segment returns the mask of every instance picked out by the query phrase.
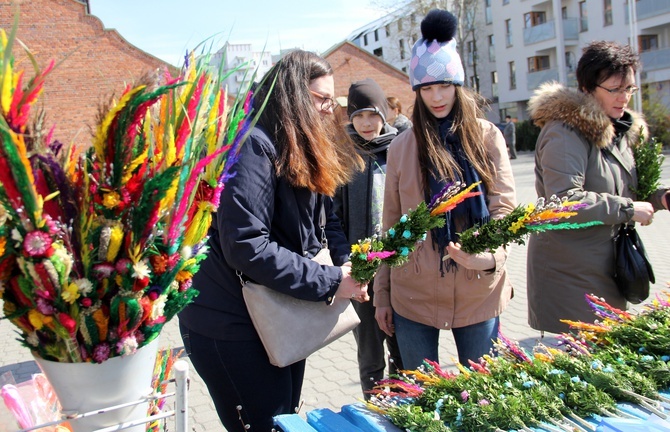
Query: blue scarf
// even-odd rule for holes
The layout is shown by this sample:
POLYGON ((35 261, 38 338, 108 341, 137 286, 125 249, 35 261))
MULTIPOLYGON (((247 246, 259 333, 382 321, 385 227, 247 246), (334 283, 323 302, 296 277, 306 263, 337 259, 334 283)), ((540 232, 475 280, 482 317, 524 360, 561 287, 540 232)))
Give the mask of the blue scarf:
MULTIPOLYGON (((431 230, 433 249, 437 248, 440 254, 440 268, 441 276, 444 277, 443 258, 446 252, 446 247, 450 241, 457 242, 459 238, 456 230, 457 222, 460 229, 464 230, 475 225, 481 225, 491 220, 486 200, 486 189, 482 182, 472 192, 480 191, 481 195, 469 198, 446 214, 446 222, 444 227, 431 230)), ((438 131, 440 139, 454 159, 461 171, 461 176, 456 173, 457 178, 452 180, 462 182, 467 186, 480 181, 480 177, 467 158, 463 150, 459 137, 450 130, 453 123, 453 115, 451 112, 446 118, 438 121, 438 131)), ((432 168, 429 172, 429 184, 430 194, 427 198, 427 202, 447 184, 448 179, 438 179, 431 173, 436 171, 432 168)), ((452 260, 448 260, 447 272, 456 267, 456 263, 452 260)))

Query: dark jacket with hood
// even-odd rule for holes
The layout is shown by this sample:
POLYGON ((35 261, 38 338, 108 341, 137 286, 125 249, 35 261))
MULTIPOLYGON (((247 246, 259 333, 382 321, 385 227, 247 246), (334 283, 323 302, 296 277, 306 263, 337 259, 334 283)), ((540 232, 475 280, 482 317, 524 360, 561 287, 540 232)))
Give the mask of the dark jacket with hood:
MULTIPOLYGON (((614 279, 614 238, 621 224, 630 222, 634 214, 633 203, 636 197, 633 191, 637 184, 636 170, 630 145, 637 143, 641 126, 647 127, 640 115, 628 110, 621 119, 614 121, 608 117, 595 98, 575 90, 568 89, 556 83, 548 83, 539 88, 529 102, 529 111, 534 122, 542 128, 535 150, 535 184, 538 197, 548 198, 553 195, 590 204, 569 220, 573 222, 601 221, 603 225, 575 230, 550 231, 531 236, 529 240, 527 264, 527 279, 529 324, 536 329, 557 333, 567 331, 568 325, 560 323, 560 319, 579 320, 591 323, 596 318, 583 298, 585 294, 592 293, 603 298, 614 307, 625 309, 626 302, 617 289, 614 279)), ((660 201, 663 190, 650 200, 655 209, 663 208, 660 201)))
POLYGON ((376 232, 380 232, 381 226, 375 227, 376 224, 381 224, 381 220, 376 220, 376 215, 381 217, 383 205, 383 177, 386 171, 387 150, 391 142, 397 136, 397 130, 385 123, 380 135, 367 143, 355 130, 350 123, 345 129, 355 143, 358 152, 365 162, 365 168, 363 172, 357 173, 350 183, 340 188, 334 200, 335 204, 335 212, 341 221, 350 244, 356 243, 357 240, 372 236, 376 232), (375 191, 375 176, 382 182, 377 184, 379 190, 375 191), (373 197, 378 197, 375 203, 373 197))
POLYGON ((252 340, 258 338, 243 300, 241 284, 235 271, 240 271, 249 279, 300 299, 329 302, 339 287, 342 276, 339 266, 348 261, 350 247, 334 214, 331 199, 302 188, 295 188, 277 174, 275 168, 276 149, 272 139, 260 126, 256 126, 242 147, 239 159, 233 168, 235 175, 225 184, 218 211, 214 215, 208 239, 209 254, 194 277, 193 286, 200 291, 199 296, 179 314, 179 322, 191 330, 211 338, 223 340, 252 340), (319 214, 323 202, 327 215, 326 234, 335 266, 323 266, 311 260, 321 248, 320 239, 319 214))

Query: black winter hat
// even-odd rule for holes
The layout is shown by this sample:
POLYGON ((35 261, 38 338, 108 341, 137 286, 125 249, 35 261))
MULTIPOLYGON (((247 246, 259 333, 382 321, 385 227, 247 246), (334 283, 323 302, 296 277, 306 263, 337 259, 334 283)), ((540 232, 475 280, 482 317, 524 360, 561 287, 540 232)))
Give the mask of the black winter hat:
POLYGON ((378 113, 382 118, 385 123, 388 107, 386 97, 380 86, 373 79, 367 78, 362 80, 352 83, 349 89, 348 96, 347 114, 351 120, 355 114, 361 111, 370 111, 378 113))

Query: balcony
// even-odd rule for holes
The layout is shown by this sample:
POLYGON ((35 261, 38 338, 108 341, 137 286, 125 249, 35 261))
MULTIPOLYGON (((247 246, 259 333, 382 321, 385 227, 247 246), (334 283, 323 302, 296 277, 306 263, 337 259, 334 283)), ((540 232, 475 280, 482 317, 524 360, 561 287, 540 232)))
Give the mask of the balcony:
POLYGON ((558 69, 548 69, 544 70, 535 72, 529 72, 527 75, 527 89, 531 92, 535 90, 543 83, 549 81, 558 81, 558 69))
MULTIPOLYGON (((524 44, 529 45, 556 38, 555 19, 548 22, 528 28, 524 28, 524 44)), ((578 40, 579 26, 579 19, 575 18, 568 18, 562 20, 564 40, 578 40)))
MULTIPOLYGON (((670 1, 666 0, 638 0, 636 4, 636 12, 637 20, 640 20, 653 17, 667 13, 670 13, 670 1)), ((628 8, 626 8, 626 18, 628 13, 628 8)))
POLYGON ((640 54, 642 65, 642 70, 647 72, 657 70, 670 68, 670 48, 663 48, 665 49, 660 49, 644 52, 640 54))

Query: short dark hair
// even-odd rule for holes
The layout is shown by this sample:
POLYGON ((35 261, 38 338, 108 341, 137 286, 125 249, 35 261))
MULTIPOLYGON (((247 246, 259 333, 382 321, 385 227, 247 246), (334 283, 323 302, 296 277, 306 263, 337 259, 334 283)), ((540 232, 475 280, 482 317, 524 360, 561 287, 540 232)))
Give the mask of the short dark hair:
POLYGON ((511 116, 510 115, 506 115, 505 118, 507 119, 511 119, 511 116))
POLYGON ((587 45, 583 50, 582 56, 578 63, 576 74, 579 89, 584 92, 591 93, 601 83, 613 76, 625 76, 630 68, 635 73, 640 65, 639 57, 629 45, 622 45, 613 41, 594 41, 587 45))

